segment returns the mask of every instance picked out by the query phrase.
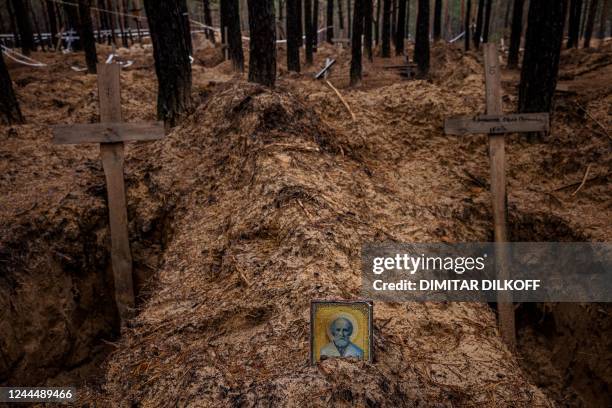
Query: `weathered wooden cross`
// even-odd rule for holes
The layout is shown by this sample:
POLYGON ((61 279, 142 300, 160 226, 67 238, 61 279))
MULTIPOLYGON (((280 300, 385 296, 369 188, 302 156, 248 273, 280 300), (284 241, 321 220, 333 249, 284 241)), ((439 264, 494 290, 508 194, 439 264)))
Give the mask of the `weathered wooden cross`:
POLYGON ((135 305, 132 272, 132 261, 128 233, 128 220, 124 180, 124 142, 141 140, 146 141, 161 139, 164 135, 164 127, 162 122, 140 123, 122 123, 120 88, 120 66, 116 64, 97 64, 100 113, 100 123, 89 124, 59 125, 53 126, 53 144, 68 144, 99 143, 107 187, 111 240, 111 258, 115 290, 115 298, 122 327, 132 317, 135 305))
MULTIPOLYGON (((504 134, 509 133, 532 132, 545 132, 549 130, 549 113, 510 114, 504 115, 502 110, 501 77, 499 60, 495 43, 483 44, 485 65, 486 99, 486 115, 480 115, 473 117, 450 118, 445 120, 445 134, 462 135, 476 133, 484 133, 489 134, 489 148, 491 179, 491 189, 493 205, 496 262, 497 279, 508 279, 507 260, 507 252, 504 244, 507 240, 507 230, 506 221, 507 215, 506 200, 505 145, 504 134)), ((516 345, 514 309, 511 294, 500 291, 498 295, 498 310, 500 330, 503 338, 512 350, 516 345)))

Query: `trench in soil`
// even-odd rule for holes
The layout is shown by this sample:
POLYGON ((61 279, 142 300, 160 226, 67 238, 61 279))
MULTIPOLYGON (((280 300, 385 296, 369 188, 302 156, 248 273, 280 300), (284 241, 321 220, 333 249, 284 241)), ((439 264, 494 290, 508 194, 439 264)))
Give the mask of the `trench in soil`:
MULTIPOLYGON (((105 358, 113 350, 113 342, 120 336, 119 320, 114 298, 113 280, 109 254, 110 242, 106 212, 95 209, 78 218, 61 222, 56 229, 35 230, 33 223, 26 223, 12 242, 0 249, 0 276, 0 295, 8 299, 9 307, 3 311, 3 334, 0 340, 0 385, 33 386, 37 385, 60 386, 95 382, 99 380, 105 358), (68 225, 72 225, 75 234, 67 237, 64 233, 68 225)), ((171 211, 165 210, 154 216, 148 223, 150 229, 130 224, 133 275, 138 307, 146 300, 154 285, 154 272, 158 268, 163 250, 171 238, 171 220, 168 215, 171 211)))
MULTIPOLYGON (((47 247, 53 255, 24 253, 22 259, 15 255, 24 251, 19 245, 3 249, 10 252, 15 268, 35 272, 38 268, 28 263, 33 259, 46 259, 44 282, 37 282, 35 276, 26 272, 20 279, 32 279, 32 284, 13 294, 14 321, 9 324, 19 327, 17 338, 8 338, 2 346, 5 361, 11 361, 11 341, 28 342, 22 350, 12 350, 18 354, 0 375, 0 383, 26 385, 56 385, 94 383, 102 377, 103 363, 119 333, 117 312, 114 303, 108 248, 100 238, 107 228, 101 214, 92 225, 83 225, 76 240, 81 245, 64 245, 63 254, 54 246, 47 247), (19 310, 26 315, 34 313, 39 318, 27 323, 19 320, 19 310)), ((609 357, 612 329, 609 306, 601 304, 549 303, 519 304, 516 309, 518 356, 525 373, 552 399, 565 406, 612 406, 609 386, 612 379, 609 357)), ((132 249, 134 261, 134 277, 140 305, 154 286, 154 272, 160 265, 163 251, 172 236, 172 221, 167 210, 150 223, 154 226, 144 234, 141 230, 132 237, 132 249)), ((561 219, 519 213, 510 220, 510 241, 586 241, 589 239, 576 233, 561 219)), ((20 275, 7 270, 0 277, 0 284, 18 286, 12 279, 20 275)), ((42 231, 30 230, 21 239, 34 239, 42 231)))
MULTIPOLYGON (((561 406, 596 407, 612 406, 612 396, 610 388, 612 381, 612 371, 610 363, 610 350, 612 346, 612 308, 608 304, 590 303, 523 303, 516 306, 517 351, 520 363, 524 371, 547 395, 561 406)), ((524 215, 518 217, 511 225, 511 241, 521 242, 589 242, 588 238, 576 232, 562 220, 557 218, 546 218, 524 215)))

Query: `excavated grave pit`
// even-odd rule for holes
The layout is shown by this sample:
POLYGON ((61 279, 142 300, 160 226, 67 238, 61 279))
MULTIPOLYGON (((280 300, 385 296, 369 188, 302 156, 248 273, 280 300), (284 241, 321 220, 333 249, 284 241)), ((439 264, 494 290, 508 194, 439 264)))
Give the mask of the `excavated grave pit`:
MULTIPOLYGON (((0 353, 0 384, 18 384, 22 386, 45 385, 62 385, 94 380, 100 373, 101 364, 112 349, 112 344, 119 336, 118 317, 114 297, 113 280, 109 254, 110 244, 104 178, 100 163, 93 159, 81 165, 89 170, 78 187, 68 186, 56 196, 62 196, 50 206, 34 203, 19 219, 4 229, 0 245, 0 353)), ((137 294, 137 306, 146 301, 161 254, 171 237, 172 201, 152 204, 142 192, 147 189, 147 177, 140 179, 127 177, 129 226, 134 269, 134 282, 137 294)), ((60 158, 65 159, 65 152, 59 152, 60 158)))
MULTIPOLYGON (((517 306, 516 313, 516 322, 518 351, 523 369, 544 392, 561 406, 584 407, 603 407, 612 405, 612 357, 610 353, 612 346, 612 308, 609 304, 587 303, 524 303, 517 306)), ((574 229, 561 219, 544 215, 520 214, 511 223, 510 240, 520 242, 590 242, 588 237, 574 229)))

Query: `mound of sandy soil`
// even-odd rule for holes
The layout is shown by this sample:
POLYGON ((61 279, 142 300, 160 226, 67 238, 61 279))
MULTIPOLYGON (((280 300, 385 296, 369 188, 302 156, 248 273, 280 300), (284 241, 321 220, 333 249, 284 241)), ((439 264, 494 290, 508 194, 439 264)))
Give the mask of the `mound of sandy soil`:
POLYGON ((500 403, 547 404, 543 394, 526 380, 515 359, 500 341, 492 311, 485 305, 455 304, 375 304, 375 362, 327 361, 315 367, 308 366, 309 301, 316 298, 359 298, 360 286, 359 249, 364 241, 398 239, 435 239, 430 234, 410 234, 408 225, 399 232, 391 232, 395 225, 407 221, 384 173, 379 176, 360 157, 361 153, 332 131, 313 110, 289 92, 268 90, 251 84, 239 83, 217 92, 194 113, 191 123, 179 127, 151 153, 160 167, 151 177, 151 182, 181 197, 175 213, 173 238, 165 252, 157 289, 111 355, 102 393, 109 401, 138 401, 145 405, 166 405, 175 400, 182 404, 207 405, 247 404, 252 405, 357 405, 475 404, 495 400, 500 403))

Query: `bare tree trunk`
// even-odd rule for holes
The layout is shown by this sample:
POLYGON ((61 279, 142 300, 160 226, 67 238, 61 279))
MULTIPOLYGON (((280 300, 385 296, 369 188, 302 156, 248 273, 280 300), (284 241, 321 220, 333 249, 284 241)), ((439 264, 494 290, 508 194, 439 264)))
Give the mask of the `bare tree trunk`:
POLYGON ((489 33, 491 21, 492 4, 492 0, 486 0, 485 15, 484 25, 482 38, 484 43, 488 43, 489 41, 489 33))
POLYGON ((391 35, 393 43, 395 43, 396 36, 397 30, 397 4, 398 0, 392 0, 392 7, 391 28, 391 35))
POLYGON ((93 31, 92 21, 90 8, 91 6, 91 0, 78 0, 79 24, 78 30, 85 53, 87 69, 88 73, 92 74, 96 74, 97 55, 96 50, 96 43, 93 31))
POLYGON ((118 10, 118 12, 117 19, 119 24, 121 35, 122 45, 124 48, 128 48, 129 46, 125 29, 125 22, 122 15, 120 14, 123 14, 123 9, 122 2, 118 0, 117 8, 112 11, 118 10))
POLYGON ((318 35, 319 13, 319 0, 313 0, 313 22, 312 26, 313 32, 313 52, 317 52, 318 44, 318 39, 319 33, 318 35))
POLYGON ((519 87, 519 112, 523 113, 534 112, 551 112, 553 100, 557 82, 559 63, 566 9, 566 0, 543 0, 535 1, 530 1, 525 48, 525 54, 521 74, 521 81, 519 87))
POLYGON ((297 8, 299 24, 298 25, 298 34, 299 32, 298 39, 298 43, 300 47, 305 44, 304 43, 304 39, 305 31, 303 25, 303 11, 302 0, 297 0, 297 8))
POLYGON ((19 124, 24 122, 24 119, 21 113, 13 88, 11 79, 3 58, 2 52, 0 52, 0 88, 3 92, 0 92, 0 124, 6 125, 19 124))
POLYGON ((250 39, 249 81, 261 84, 270 87, 274 87, 276 76, 276 34, 275 25, 274 4, 273 0, 248 0, 250 39))
POLYGON ((25 55, 29 55, 31 51, 35 51, 34 37, 29 15, 29 10, 27 2, 23 0, 12 0, 12 4, 17 23, 21 43, 22 53, 25 55))
POLYGON ((599 0, 591 0, 589 10, 584 36, 584 48, 589 48, 593 32, 594 24, 598 6, 599 4, 599 0))
MULTIPOLYGON (((210 5, 210 0, 203 0, 203 4, 204 24, 210 27, 213 25, 212 20, 210 5)), ((215 44, 215 37, 214 32, 211 28, 206 28, 205 33, 206 38, 214 44, 215 44)))
POLYGON ((439 41, 441 37, 441 28, 442 6, 442 0, 435 0, 434 8, 433 31, 433 37, 434 41, 439 41))
POLYGON ((363 31, 363 22, 364 18, 363 9, 363 0, 355 0, 354 9, 353 25, 351 45, 352 45, 352 55, 350 73, 350 86, 356 86, 360 84, 362 79, 362 43, 361 39, 363 31))
POLYGON ((470 40, 471 40, 470 36, 471 14, 471 0, 467 0, 467 4, 465 13, 464 26, 464 45, 465 51, 469 51, 470 47, 470 40))
POLYGON ((352 26, 353 28, 352 22, 353 14, 351 0, 347 0, 347 21, 348 37, 352 39, 352 26))
POLYGON ((338 0, 338 15, 339 29, 343 31, 345 27, 344 22, 344 18, 342 6, 342 1, 344 0, 338 0))
POLYGON ((588 14, 589 2, 589 0, 584 0, 581 15, 581 21, 579 33, 580 33, 579 38, 583 38, 586 26, 586 22, 588 14))
POLYGON ((405 24, 406 12, 406 0, 399 0, 398 9, 398 13, 397 11, 398 18, 396 26, 396 34, 395 41, 396 55, 403 55, 404 53, 405 24))
POLYGON ((429 0, 418 0, 417 28, 415 41, 414 60, 417 65, 417 78, 424 79, 428 77, 430 64, 429 31, 430 31, 430 5, 429 0))
POLYGON ((39 26, 35 11, 31 6, 29 0, 25 0, 28 5, 29 10, 31 14, 32 21, 34 22, 34 26, 36 30, 39 44, 40 44, 42 51, 46 51, 41 33, 40 26, 39 26))
POLYGON ((580 26, 580 22, 582 10, 582 4, 583 0, 571 0, 570 6, 569 17, 569 22, 568 35, 567 48, 578 47, 579 42, 580 26))
POLYGON ((326 36, 327 42, 331 44, 333 43, 334 33, 334 20, 333 16, 334 6, 334 1, 332 0, 327 0, 327 11, 326 15, 327 19, 327 25, 326 36))
POLYGON ((383 15, 382 38, 382 58, 390 58, 391 54, 390 46, 391 28, 391 4, 392 0, 384 0, 383 7, 383 15))
POLYGON ((406 0, 406 27, 404 33, 407 34, 403 37, 407 38, 410 38, 410 0, 406 0))
MULTIPOLYGON (((111 43, 117 45, 115 31, 115 19, 113 14, 106 12, 108 22, 110 27, 111 33, 110 40, 113 42, 111 43)), ((106 0, 105 4, 106 6, 106 10, 112 10, 112 0, 106 0)), ((145 3, 147 2, 146 0, 145 3)), ((145 6, 146 8, 146 3, 145 6)))
POLYGON ((600 19, 599 25, 598 38, 602 40, 605 38, 606 25, 608 20, 609 14, 609 4, 608 0, 603 0, 603 4, 600 19))
POLYGON ((313 32, 312 4, 311 0, 304 0, 304 28, 306 39, 305 49, 306 51, 306 64, 310 66, 313 62, 313 47, 314 43, 313 32))
POLYGON ((299 14, 300 14, 298 9, 301 5, 298 0, 286 0, 286 23, 287 45, 287 67, 288 71, 300 72, 300 42, 299 38, 300 34, 299 25, 300 25, 299 14))
POLYGON ((226 27, 228 36, 225 40, 228 47, 230 59, 231 59, 235 70, 240 72, 244 71, 244 57, 242 45, 242 35, 240 27, 240 22, 239 5, 238 0, 225 0, 220 3, 221 23, 221 29, 224 34, 226 27))
POLYGON ((512 24, 512 28, 510 42, 508 58, 508 69, 514 69, 518 68, 521 39, 523 28, 523 16, 524 0, 514 0, 512 24))
POLYGON ((175 126, 183 115, 191 109, 191 92, 192 78, 191 65, 189 57, 189 46, 186 42, 184 31, 185 18, 182 14, 184 9, 183 4, 185 0, 172 0, 156 1, 146 0, 144 3, 154 51, 156 73, 158 80, 158 92, 157 115, 160 120, 164 120, 168 126, 175 126))
POLYGON ((373 44, 373 5, 372 0, 362 0, 363 4, 364 22, 364 49, 366 56, 369 61, 373 61, 372 42, 373 44))
POLYGON ((380 39, 381 19, 381 4, 382 0, 376 0, 376 9, 375 30, 375 43, 377 47, 380 43, 380 39))
POLYGON ((474 45, 477 50, 479 47, 482 34, 483 23, 484 5, 485 0, 479 0, 478 6, 477 15, 476 25, 473 38, 474 45))

